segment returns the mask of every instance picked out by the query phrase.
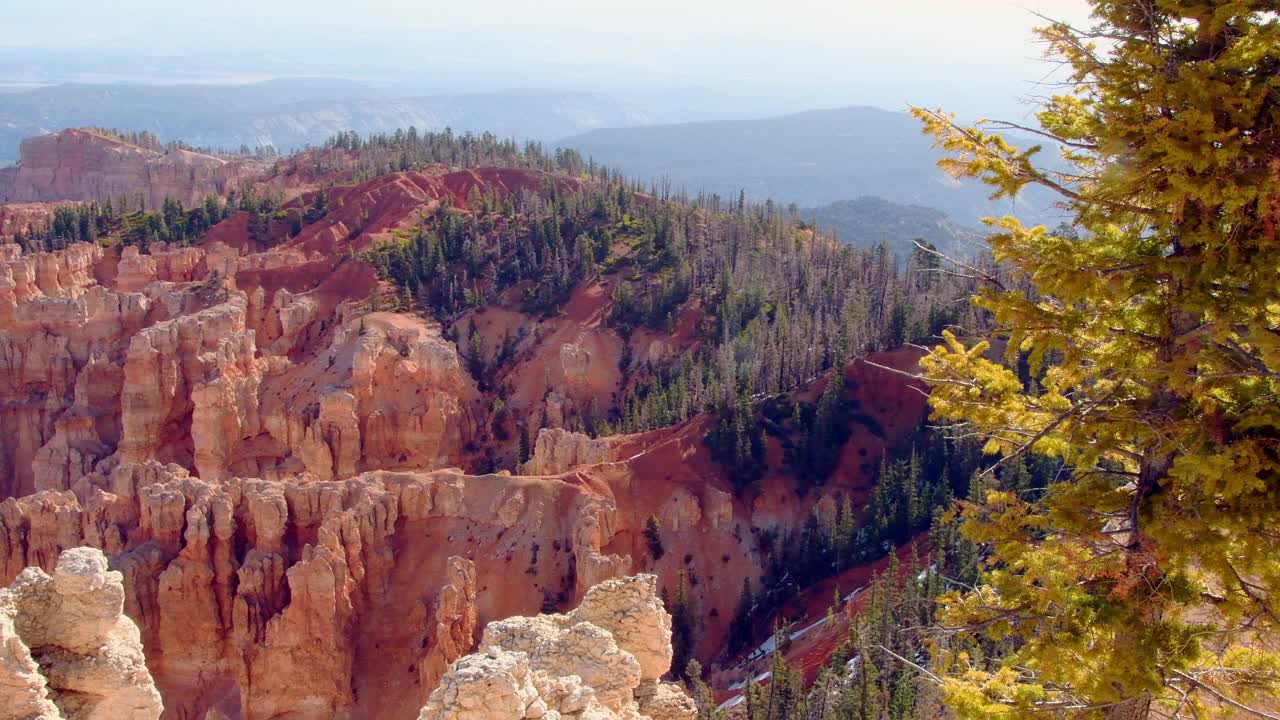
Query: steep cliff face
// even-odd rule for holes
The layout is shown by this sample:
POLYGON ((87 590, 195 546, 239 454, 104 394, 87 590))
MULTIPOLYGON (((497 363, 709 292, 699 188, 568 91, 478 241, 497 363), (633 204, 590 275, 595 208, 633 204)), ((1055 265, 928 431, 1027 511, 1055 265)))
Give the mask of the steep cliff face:
POLYGON ((560 428, 544 428, 539 431, 530 459, 523 468, 523 472, 532 475, 552 475, 566 472, 578 466, 595 464, 611 461, 614 455, 613 444, 606 440, 594 439, 583 434, 570 432, 560 428))
POLYGON ((191 207, 210 194, 222 194, 238 188, 245 179, 257 174, 258 168, 212 156, 184 150, 156 152, 87 130, 72 129, 25 140, 21 145, 19 163, 11 168, 0 169, 0 203, 45 202, 63 200, 87 201, 126 198, 131 204, 141 200, 146 209, 159 208, 166 197, 172 197, 191 207))
POLYGON ((145 663, 138 627, 122 612, 125 595, 120 572, 108 571, 106 558, 98 549, 76 548, 61 553, 52 577, 36 567, 25 569, 7 590, 0 590, 0 692, 0 718, 54 720, 156 720, 162 713, 161 699, 145 663))
MULTIPOLYGON (((637 575, 604 582, 589 589, 579 607, 566 615, 514 616, 488 624, 477 654, 453 657, 416 715, 427 720, 490 718, 494 720, 551 717, 692 720, 697 708, 678 686, 660 682, 672 660, 671 619, 662 605, 654 575, 637 575)), ((163 705, 144 658, 138 627, 122 613, 125 595, 122 573, 107 570, 107 560, 100 550, 81 546, 61 552, 53 577, 36 567, 25 568, 0 598, 0 718, 16 720, 140 720, 160 718, 163 705)), ((262 655, 238 670, 267 689, 241 698, 242 706, 192 710, 185 702, 170 711, 180 717, 384 717, 385 707, 371 711, 355 707, 353 687, 349 687, 351 658, 326 630, 348 618, 353 607, 349 572, 369 569, 325 544, 309 547, 286 575, 293 600, 262 629, 262 655)), ((473 565, 455 556, 449 560, 450 583, 461 595, 443 591, 437 602, 438 619, 470 618, 461 638, 470 650, 474 638, 473 565)), ((185 641, 202 640, 199 624, 191 626, 185 641)))
MULTIPOLYGON (((51 567, 63 550, 84 544, 104 549, 124 576, 127 612, 139 625, 155 679, 173 717, 197 717, 213 708, 231 717, 270 718, 290 708, 301 717, 414 717, 450 662, 471 649, 480 627, 493 639, 500 630, 492 621, 583 601, 571 617, 605 628, 635 660, 623 670, 609 666, 593 677, 602 705, 622 708, 627 683, 652 681, 670 661, 669 650, 650 640, 652 627, 666 627, 663 613, 618 613, 586 592, 595 584, 640 570, 652 571, 669 592, 682 573, 698 582, 691 592, 704 611, 698 638, 711 653, 719 646, 744 578, 755 577, 764 561, 752 537, 756 512, 688 464, 674 468, 669 458, 697 451, 699 434, 671 436, 627 461, 580 466, 558 476, 465 475, 456 471, 416 472, 377 471, 325 482, 306 475, 269 480, 230 477, 208 482, 171 463, 123 463, 79 478, 74 491, 47 490, 0 503, 0 573, 9 578, 29 565, 51 567), (682 550, 652 559, 644 536, 645 520, 653 514, 661 519, 663 544, 682 550)), ((572 642, 595 643, 590 632, 572 642)))

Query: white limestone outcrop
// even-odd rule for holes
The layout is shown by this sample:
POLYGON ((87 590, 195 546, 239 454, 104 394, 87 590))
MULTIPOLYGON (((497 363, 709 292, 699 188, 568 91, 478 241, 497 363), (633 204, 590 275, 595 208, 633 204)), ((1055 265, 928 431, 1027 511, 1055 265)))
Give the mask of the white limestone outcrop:
POLYGON ((511 618, 491 623, 484 630, 479 652, 459 659, 449 668, 419 714, 419 720, 642 720, 691 720, 697 712, 693 701, 676 685, 660 683, 658 678, 669 669, 672 657, 670 615, 664 610, 654 575, 638 575, 605 581, 591 588, 578 608, 570 613, 511 618))
POLYGON ((35 567, 26 568, 6 590, 0 590, 0 719, 77 720, 155 720, 162 712, 161 699, 144 661, 141 637, 136 624, 122 613, 125 595, 121 572, 109 571, 106 558, 98 549, 83 547, 63 551, 52 576, 35 567))

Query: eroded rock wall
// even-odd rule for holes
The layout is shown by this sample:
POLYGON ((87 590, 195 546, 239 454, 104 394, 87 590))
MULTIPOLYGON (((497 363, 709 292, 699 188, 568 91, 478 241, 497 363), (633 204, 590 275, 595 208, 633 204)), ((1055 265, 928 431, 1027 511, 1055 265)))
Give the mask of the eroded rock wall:
POLYGON ((71 129, 28 139, 21 144, 19 161, 15 167, 0 169, 0 203, 27 203, 66 200, 88 201, 123 200, 136 204, 140 200, 146 209, 158 209, 169 196, 190 207, 202 201, 209 194, 224 194, 239 187, 244 180, 257 174, 258 169, 245 163, 183 150, 160 152, 147 149, 87 130, 71 129))
POLYGON ((156 460, 180 464, 211 480, 234 474, 270 478, 307 471, 319 479, 335 479, 378 468, 434 468, 460 464, 474 433, 477 391, 454 349, 435 326, 417 317, 355 311, 372 281, 366 270, 313 263, 288 252, 240 253, 219 243, 183 248, 154 247, 147 255, 79 242, 59 252, 24 253, 15 245, 0 245, 0 430, 11 440, 0 446, 0 497, 68 489, 99 465, 156 460))
POLYGON ((605 440, 594 439, 584 434, 572 432, 559 428, 542 428, 538 433, 531 456, 522 469, 528 475, 551 475, 563 473, 580 466, 612 461, 615 454, 613 446, 605 440))
POLYGON ((210 482, 190 476, 182 467, 152 462, 120 465, 107 477, 93 477, 74 492, 49 490, 0 503, 0 566, 8 576, 28 566, 49 566, 66 549, 85 544, 105 549, 123 576, 122 602, 140 628, 159 683, 176 717, 217 707, 245 718, 272 718, 289 709, 301 717, 402 716, 420 706, 448 663, 471 649, 481 622, 534 611, 548 601, 573 601, 574 589, 563 582, 579 573, 574 563, 600 550, 574 531, 581 526, 613 526, 616 508, 597 494, 557 481, 452 473, 370 472, 344 481, 227 479, 210 482))

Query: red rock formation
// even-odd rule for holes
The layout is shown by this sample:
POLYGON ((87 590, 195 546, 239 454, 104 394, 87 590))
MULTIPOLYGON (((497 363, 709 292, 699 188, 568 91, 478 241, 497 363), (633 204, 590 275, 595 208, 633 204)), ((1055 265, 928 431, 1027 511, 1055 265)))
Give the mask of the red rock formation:
POLYGON ((475 647, 478 628, 476 570, 473 562, 464 558, 455 556, 448 559, 446 578, 438 593, 435 603, 434 618, 435 622, 434 633, 428 639, 428 651, 418 664, 419 683, 422 688, 434 688, 450 663, 471 652, 475 647))
POLYGON ((184 150, 161 152, 147 149, 88 130, 71 129, 22 141, 18 165, 0 170, 0 203, 47 202, 61 200, 89 201, 125 198, 131 203, 141 202, 146 209, 159 209, 166 197, 172 197, 190 206, 202 201, 208 194, 225 194, 262 170, 255 165, 184 150))
POLYGON ((470 648, 478 620, 538 611, 546 592, 559 593, 575 561, 596 548, 556 543, 584 524, 612 525, 613 505, 586 489, 561 482, 438 474, 371 473, 342 482, 230 480, 215 484, 192 478, 179 468, 152 463, 120 465, 110 476, 95 476, 82 483, 83 504, 74 493, 47 491, 0 503, 0 548, 6 573, 28 565, 49 566, 63 549, 80 544, 103 545, 126 576, 126 611, 139 623, 162 693, 190 700, 166 703, 185 710, 238 703, 242 717, 271 718, 287 707, 308 708, 310 716, 326 716, 374 703, 402 701, 416 709, 428 691, 388 695, 404 685, 408 667, 415 685, 470 648), (309 667, 310 684, 279 668, 309 667), (425 614, 401 612, 406 606, 435 607, 431 620, 425 614), (464 549, 473 560, 448 555, 464 549), (423 580, 445 577, 444 587, 423 580), (503 593, 481 592, 501 585, 503 593))
MULTIPOLYGON (((549 179, 563 192, 581 189, 581 183, 574 180, 529 170, 500 168, 479 168, 464 171, 443 173, 417 172, 398 172, 379 176, 359 184, 326 188, 329 211, 321 220, 306 227, 288 246, 308 253, 330 253, 335 245, 351 241, 362 251, 380 234, 410 224, 435 211, 440 201, 448 197, 453 207, 465 209, 468 198, 473 190, 490 190, 506 193, 525 191, 540 192, 549 179)), ((308 204, 314 201, 314 194, 306 194, 298 202, 308 204)))
POLYGON ((615 444, 606 439, 594 439, 579 433, 574 433, 558 428, 542 428, 539 432, 530 458, 523 468, 523 472, 530 475, 553 475, 566 472, 578 466, 596 464, 613 460, 613 448, 615 444))
POLYGON ((0 240, 12 239, 18 232, 27 233, 29 229, 38 229, 42 228, 51 221, 55 209, 59 203, 45 203, 24 203, 0 204, 0 240))
POLYGON ((109 456, 113 462, 174 461, 212 479, 234 474, 270 477, 307 470, 322 479, 345 477, 370 468, 433 468, 459 464, 472 432, 477 394, 453 347, 432 325, 418 318, 388 314, 358 315, 354 305, 374 282, 360 263, 315 265, 293 251, 241 255, 217 242, 199 248, 157 248, 146 256, 129 247, 118 258, 95 245, 77 244, 56 253, 23 254, 15 245, 0 246, 0 426, 13 440, 0 448, 0 496, 24 495, 38 489, 65 489, 109 456), (271 346, 258 348, 260 336, 271 346))
MULTIPOLYGON (((110 552, 126 577, 127 611, 141 626, 152 670, 171 713, 191 717, 214 707, 232 717, 269 718, 286 708, 305 708, 304 716, 413 717, 446 662, 469 649, 477 628, 493 619, 536 612, 545 605, 569 607, 592 583, 646 568, 670 588, 681 571, 699 578, 694 593, 709 615, 703 631, 709 647, 718 647, 744 577, 754 577, 761 562, 749 533, 759 517, 775 518, 784 508, 753 509, 733 498, 713 473, 702 475, 697 462, 670 463, 671 454, 698 453, 700 430, 690 425, 675 431, 612 439, 616 452, 630 452, 638 442, 648 448, 623 461, 581 466, 555 477, 377 471, 334 482, 291 477, 273 481, 229 478, 214 482, 193 478, 183 468, 150 461, 80 478, 75 492, 46 491, 0 503, 0 567, 9 573, 27 565, 49 565, 64 548, 87 543, 110 552), (664 543, 689 550, 651 561, 643 537, 645 519, 654 513, 662 518, 664 543), (285 667, 308 667, 304 675, 282 672, 285 667)), ((792 497, 790 510, 797 522, 808 510, 792 497)))
MULTIPOLYGON (((61 551, 84 544, 104 550, 124 578, 124 610, 137 624, 169 718, 203 717, 207 711, 248 720, 281 716, 412 718, 451 661, 472 650, 481 626, 491 620, 570 606, 603 579, 644 570, 670 589, 685 572, 707 620, 699 638, 704 657, 719 647, 743 582, 763 565, 752 530, 801 523, 813 507, 832 507, 837 494, 864 492, 870 481, 855 453, 880 458, 885 440, 858 430, 844 452, 852 455, 823 492, 798 500, 792 480, 767 475, 755 496, 736 498, 703 444, 709 417, 651 433, 595 440, 559 429, 540 434, 524 476, 463 473, 489 450, 504 451, 492 422, 480 423, 495 395, 480 392, 448 337, 472 325, 492 350, 506 333, 516 336, 515 361, 499 377, 514 418, 548 417, 554 427, 591 412, 592 398, 608 398, 621 389, 623 340, 605 324, 612 292, 608 279, 577 288, 559 317, 541 320, 504 308, 471 313, 448 331, 418 315, 369 311, 367 298, 381 288, 369 264, 348 258, 343 245, 361 249, 378 233, 405 226, 447 196, 459 208, 477 185, 508 191, 541 189, 545 177, 528 171, 487 169, 455 173, 399 173, 328 191, 329 216, 264 252, 249 239, 244 214, 234 215, 190 249, 153 245, 148 254, 81 243, 55 253, 24 254, 14 245, 0 246, 0 495, 0 584, 30 565, 52 570, 61 551), (688 550, 652 559, 643 532, 651 515, 660 517, 664 544, 688 550)), ((922 400, 885 371, 857 364, 848 368, 851 392, 893 439, 910 430, 923 412, 922 400)), ((696 310, 685 310, 674 336, 631 338, 650 360, 689 347, 696 310)), ((915 358, 902 353, 881 359, 905 367, 915 358)), ((122 150, 121 168, 135 167, 132 151, 122 150)))

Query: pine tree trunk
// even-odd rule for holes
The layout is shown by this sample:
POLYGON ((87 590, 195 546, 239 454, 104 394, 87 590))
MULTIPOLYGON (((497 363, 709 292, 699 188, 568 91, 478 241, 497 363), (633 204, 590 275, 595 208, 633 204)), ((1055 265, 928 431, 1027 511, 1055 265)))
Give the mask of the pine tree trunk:
POLYGON ((1124 701, 1107 709, 1104 714, 1105 720, 1148 720, 1150 713, 1151 695, 1143 695, 1143 696, 1124 701))

